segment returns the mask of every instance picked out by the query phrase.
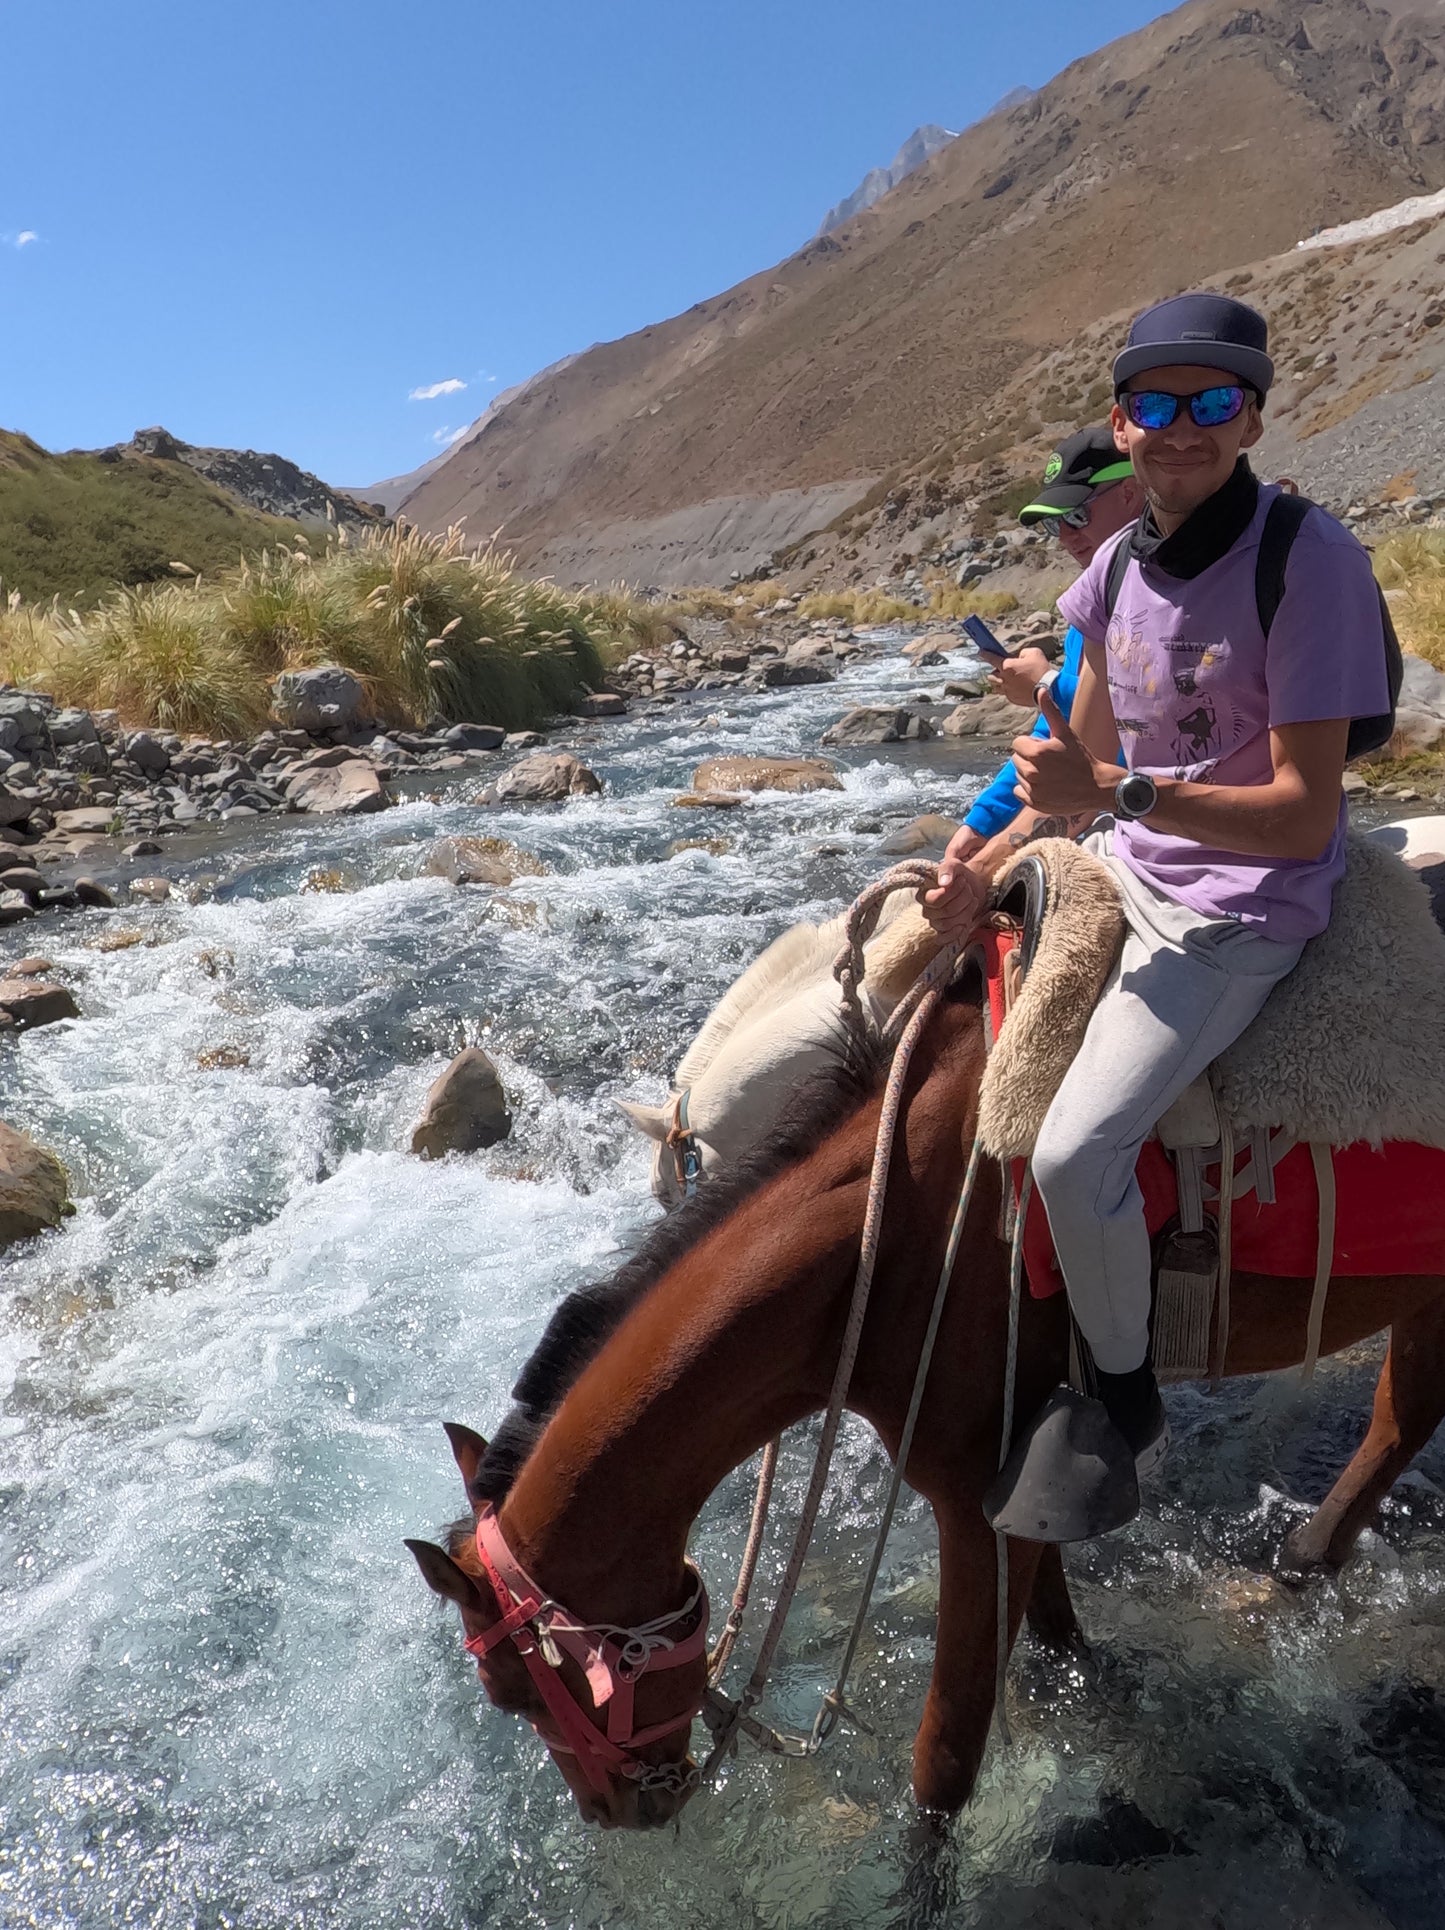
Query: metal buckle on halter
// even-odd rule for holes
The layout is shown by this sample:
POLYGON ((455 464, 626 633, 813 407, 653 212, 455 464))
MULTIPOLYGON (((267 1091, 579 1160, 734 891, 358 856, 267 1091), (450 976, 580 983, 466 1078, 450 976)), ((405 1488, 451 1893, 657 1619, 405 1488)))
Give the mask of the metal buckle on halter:
POLYGON ((688 1116, 690 1089, 685 1087, 678 1095, 674 1103, 674 1116, 667 1142, 673 1154, 676 1177, 685 1197, 691 1199, 697 1192, 703 1169, 701 1149, 690 1127, 688 1116))

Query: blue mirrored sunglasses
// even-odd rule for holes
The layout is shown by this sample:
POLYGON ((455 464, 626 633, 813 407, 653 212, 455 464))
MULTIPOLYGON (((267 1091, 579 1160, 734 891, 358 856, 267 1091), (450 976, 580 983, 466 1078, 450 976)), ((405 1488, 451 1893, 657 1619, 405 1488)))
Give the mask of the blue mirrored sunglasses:
POLYGON ((1187 403, 1192 420, 1198 428, 1211 428, 1221 426, 1235 419, 1243 411, 1248 393, 1242 385, 1232 384, 1211 387, 1187 396, 1160 391, 1126 392, 1120 399, 1130 420, 1139 428, 1152 431, 1165 429, 1174 423, 1182 406, 1187 403))

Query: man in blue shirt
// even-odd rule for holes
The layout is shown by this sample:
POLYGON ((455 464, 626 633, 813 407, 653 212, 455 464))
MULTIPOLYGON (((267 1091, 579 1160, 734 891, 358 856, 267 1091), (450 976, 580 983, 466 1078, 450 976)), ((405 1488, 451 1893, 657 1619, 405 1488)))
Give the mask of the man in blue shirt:
MULTIPOLYGON (((1144 494, 1133 473, 1131 461, 1117 450, 1110 425, 1083 430, 1061 443, 1049 460, 1040 489, 1019 514, 1022 523, 1043 528, 1056 539, 1082 571, 1107 539, 1136 520, 1144 504, 1144 494)), ((1011 759, 975 801, 949 848, 954 860, 966 860, 1012 823, 1023 807, 1014 791, 1019 778, 1011 759)), ((1041 650, 1028 647, 997 670, 1004 693, 1017 704, 1033 706, 1035 688, 1049 666, 1041 650)), ((1052 688, 1053 700, 1067 719, 1078 683, 1083 644, 1079 631, 1071 626, 1065 636, 1061 670, 1052 688)), ((1047 737, 1049 727, 1041 715, 1033 734, 1047 737)))

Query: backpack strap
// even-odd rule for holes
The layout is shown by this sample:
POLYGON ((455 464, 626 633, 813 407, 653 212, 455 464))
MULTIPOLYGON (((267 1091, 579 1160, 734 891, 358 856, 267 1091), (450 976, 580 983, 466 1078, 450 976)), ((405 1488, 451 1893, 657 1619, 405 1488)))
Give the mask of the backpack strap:
MULTIPOLYGON (((1314 504, 1308 498, 1281 493, 1272 503, 1266 517, 1256 561, 1255 590, 1258 617, 1266 640, 1284 594, 1287 562, 1293 544, 1314 504)), ((1401 648, 1383 592, 1378 592, 1389 709, 1376 717, 1353 719, 1350 724, 1346 754, 1347 761, 1381 749, 1389 743, 1395 729, 1395 711, 1404 675, 1401 648)))
POLYGON ((1104 608, 1106 623, 1112 618, 1131 560, 1130 537, 1127 531, 1118 542, 1111 556, 1104 588, 1104 608))
POLYGON ((1284 594, 1286 569, 1291 548, 1307 516, 1315 506, 1308 498, 1281 493, 1271 504, 1265 520, 1256 561, 1255 588, 1257 611, 1263 634, 1267 637, 1284 594))

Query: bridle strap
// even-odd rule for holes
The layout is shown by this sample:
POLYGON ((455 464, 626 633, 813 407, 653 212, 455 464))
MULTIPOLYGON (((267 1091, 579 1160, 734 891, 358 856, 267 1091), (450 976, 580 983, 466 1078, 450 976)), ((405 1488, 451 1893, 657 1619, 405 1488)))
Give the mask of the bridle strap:
POLYGON ((690 1088, 684 1088, 674 1097, 672 1122, 666 1142, 673 1155, 676 1177, 686 1199, 696 1196, 702 1174, 702 1158, 701 1149, 689 1121, 690 1088))
POLYGON ((553 1735, 540 1722, 532 1724, 549 1747, 573 1754, 591 1787, 605 1793, 604 1769, 643 1781, 657 1768, 641 1761, 635 1751, 690 1724, 703 1703, 703 1688, 690 1706, 669 1719, 638 1731, 634 1724, 635 1683, 643 1673, 683 1666, 705 1653, 708 1616, 707 1598, 700 1577, 684 1605, 634 1629, 581 1622, 543 1592, 512 1555, 492 1506, 479 1514, 475 1531, 478 1556, 501 1613, 491 1626, 463 1644, 478 1661, 510 1638, 556 1725, 553 1735), (559 1673, 563 1651, 581 1666, 597 1709, 607 1711, 605 1733, 566 1686, 559 1673), (675 1640, 662 1631, 698 1612, 697 1625, 688 1636, 675 1640))

